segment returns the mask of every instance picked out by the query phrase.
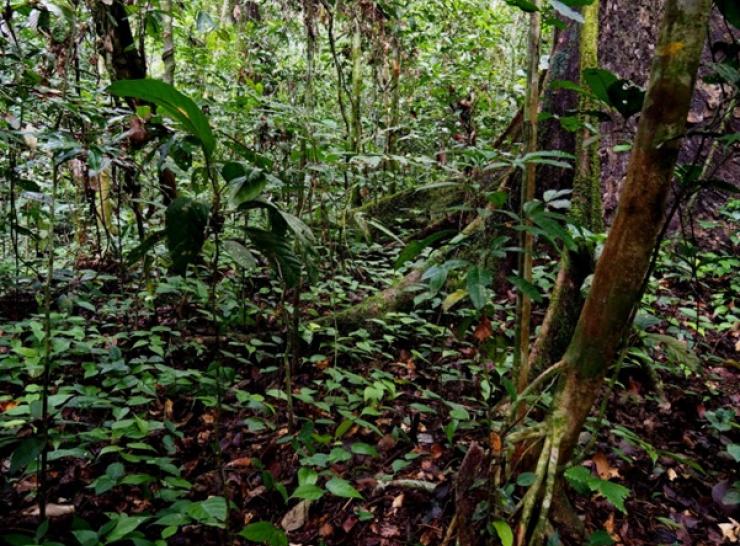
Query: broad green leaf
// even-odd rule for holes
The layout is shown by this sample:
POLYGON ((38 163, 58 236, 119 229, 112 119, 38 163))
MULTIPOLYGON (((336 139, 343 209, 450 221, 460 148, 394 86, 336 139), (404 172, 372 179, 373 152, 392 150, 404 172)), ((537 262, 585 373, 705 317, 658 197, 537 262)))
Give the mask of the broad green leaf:
POLYGON ((584 19, 582 15, 577 11, 573 9, 564 2, 557 0, 549 0, 549 2, 554 9, 563 16, 570 19, 574 20, 580 23, 584 23, 584 19))
POLYGON ((214 496, 200 502, 195 502, 188 506, 186 513, 195 520, 203 524, 218 527, 223 527, 228 515, 227 501, 222 497, 214 496))
POLYGON ((528 13, 532 13, 538 11, 539 11, 536 5, 530 0, 505 0, 507 4, 511 6, 516 7, 528 13))
POLYGON ((261 195, 267 184, 267 179, 264 172, 260 169, 244 163, 236 162, 227 162, 223 166, 220 172, 229 185, 230 199, 235 206, 239 206, 247 202, 252 201, 261 195))
POLYGON ((729 444, 727 447, 727 451, 733 458, 736 462, 740 462, 740 444, 729 444))
POLYGON ((629 496, 630 490, 626 487, 610 481, 597 479, 591 483, 592 490, 601 494, 614 506, 623 513, 626 513, 626 509, 624 503, 625 499, 629 496))
POLYGON ((76 540, 80 543, 81 546, 97 546, 99 543, 99 536, 95 531, 82 529, 84 530, 75 530, 71 531, 76 540))
POLYGON ((116 518, 115 526, 113 528, 105 537, 105 543, 108 544, 124 539, 139 527, 139 526, 150 518, 142 516, 130 516, 123 514, 116 518))
POLYGON ((316 500, 320 498, 324 495, 325 491, 320 487, 314 484, 306 483, 298 486, 291 496, 293 498, 297 498, 307 500, 316 500))
POLYGON ((513 546, 513 539, 514 539, 512 530, 508 523, 502 520, 493 521, 492 525, 501 541, 502 546, 513 546))
POLYGON ((192 136, 199 140, 206 156, 210 158, 215 150, 216 141, 207 118, 192 100, 171 85, 156 79, 142 79, 138 80, 121 80, 113 83, 108 89, 111 94, 121 97, 132 97, 154 104, 181 124, 182 128, 192 136))
POLYGON ((363 499, 362 495, 347 481, 338 477, 334 477, 326 483, 326 487, 329 492, 336 496, 347 498, 363 499))
POLYGON ((737 0, 714 0, 719 10, 727 20, 731 24, 736 28, 740 28, 740 2, 737 0))
POLYGON ((378 450, 373 446, 362 442, 358 442, 351 445, 351 451, 355 454, 368 456, 375 457, 379 456, 378 450))
POLYGON ((542 296, 538 288, 533 284, 519 276, 512 275, 507 278, 518 290, 532 299, 533 301, 538 302, 542 301, 542 296))
POLYGON ((611 546, 614 542, 609 533, 604 530, 600 530, 595 532, 590 536, 588 541, 587 546, 611 546))
POLYGON ((318 480, 318 474, 315 470, 305 467, 301 467, 298 472, 298 481, 300 485, 307 484, 316 484, 318 480))
POLYGON ((286 534, 280 529, 276 527, 271 523, 266 521, 260 521, 248 525, 238 534, 248 540, 269 546, 288 546, 288 540, 286 534))
POLYGON ((245 269, 248 270, 255 268, 257 264, 253 254, 240 242, 236 240, 226 240, 224 243, 224 250, 233 258, 236 263, 245 269))
POLYGON ((39 437, 32 437, 24 440, 19 445, 12 453, 10 461, 10 473, 12 474, 27 466, 32 462, 40 455, 43 448, 44 442, 43 438, 39 437))
POLYGON ((482 309, 487 303, 488 289, 492 282, 492 276, 489 271, 476 266, 470 269, 467 276, 467 290, 470 296, 471 301, 477 310, 482 309))

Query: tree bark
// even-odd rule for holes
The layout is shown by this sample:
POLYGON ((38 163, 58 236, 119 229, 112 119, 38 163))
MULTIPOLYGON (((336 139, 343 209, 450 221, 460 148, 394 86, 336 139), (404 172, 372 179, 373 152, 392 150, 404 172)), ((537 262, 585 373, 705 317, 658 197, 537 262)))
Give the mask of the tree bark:
POLYGON ((163 35, 163 47, 162 60, 165 68, 164 77, 164 81, 171 85, 175 85, 175 72, 176 68, 175 55, 174 32, 173 0, 164 0, 162 6, 165 13, 165 21, 163 35))
MULTIPOLYGON (((560 268, 543 323, 530 355, 529 364, 530 369, 538 371, 561 358, 573 333, 583 302, 581 287, 586 279, 593 271, 593 251, 582 245, 577 251, 565 251, 561 259, 560 268)), ((578 131, 575 140, 575 152, 576 160, 574 171, 571 218, 574 223, 593 232, 600 232, 603 228, 603 215, 601 203, 601 185, 598 135, 593 135, 586 126, 578 131)), ((599 12, 601 3, 597 0, 592 4, 583 8, 584 22, 580 29, 578 43, 578 64, 577 77, 581 86, 585 86, 584 69, 598 67, 599 12)), ((579 111, 584 112, 596 109, 589 98, 583 97, 578 100, 579 111)))
POLYGON ((650 82, 641 116, 625 183, 616 217, 595 272, 592 287, 579 318, 574 334, 563 358, 566 368, 553 410, 553 422, 561 428, 560 460, 565 463, 572 453, 583 425, 597 396, 608 368, 614 360, 638 298, 665 214, 668 193, 685 128, 711 7, 711 0, 668 0, 653 64, 650 82))
MULTIPOLYGON (((528 47, 527 92, 524 109, 524 127, 525 153, 534 153, 538 146, 538 121, 540 101, 539 80, 540 47, 541 39, 541 15, 538 9, 530 15, 528 47)), ((527 294, 517 291, 516 317, 517 321, 514 354, 514 370, 517 375, 517 388, 520 393, 526 386, 529 376, 529 346, 532 300, 527 294)), ((530 231, 522 229, 519 242, 521 250, 518 274, 526 283, 531 283, 532 277, 534 236, 530 231)), ((519 212, 523 219, 526 203, 534 199, 536 183, 536 164, 528 163, 524 169, 521 186, 519 212)), ((539 7, 539 1, 535 0, 535 6, 539 7)), ((526 223, 531 227, 531 222, 526 223)))

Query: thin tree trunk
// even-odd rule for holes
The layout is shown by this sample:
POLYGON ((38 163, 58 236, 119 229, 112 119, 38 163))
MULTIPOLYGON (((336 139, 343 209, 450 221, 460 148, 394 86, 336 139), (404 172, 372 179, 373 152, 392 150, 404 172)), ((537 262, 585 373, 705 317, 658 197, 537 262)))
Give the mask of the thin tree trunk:
MULTIPOLYGON (((537 150, 537 128, 539 108, 539 72, 541 29, 541 16, 539 11, 535 11, 530 16, 528 48, 527 93, 525 100, 524 117, 525 153, 531 153, 537 150)), ((516 314, 517 319, 516 338, 514 357, 514 369, 517 374, 517 387, 520 393, 527 385, 529 374, 528 358, 532 302, 530 296, 518 291, 516 314)), ((521 251, 518 275, 527 282, 531 282, 532 272, 533 235, 529 230, 522 230, 520 238, 521 251)), ((534 198, 536 182, 536 164, 528 163, 525 168, 521 184, 520 213, 523 218, 525 205, 534 198)), ((534 4, 540 5, 538 0, 534 4)))
MULTIPOLYGON (((397 151, 396 146, 399 132, 398 127, 400 123, 400 106, 401 90, 400 85, 401 63, 402 62, 401 51, 400 38, 396 36, 393 40, 393 58, 391 62, 391 69, 390 92, 391 93, 386 140, 386 155, 395 155, 397 151)), ((392 194, 397 191, 396 179, 398 166, 396 161, 390 159, 387 166, 387 170, 391 172, 391 182, 389 186, 389 192, 392 194)))
POLYGON ((164 81, 171 85, 175 85, 175 72, 176 68, 175 55, 174 32, 173 0, 163 0, 162 6, 165 14, 165 20, 163 36, 163 47, 162 60, 165 68, 164 77, 164 81))
POLYGON ((362 40, 360 14, 358 13, 354 15, 353 24, 353 31, 351 55, 352 59, 352 81, 351 106, 352 134, 351 141, 352 151, 356 154, 362 153, 362 128, 361 109, 363 85, 362 40))

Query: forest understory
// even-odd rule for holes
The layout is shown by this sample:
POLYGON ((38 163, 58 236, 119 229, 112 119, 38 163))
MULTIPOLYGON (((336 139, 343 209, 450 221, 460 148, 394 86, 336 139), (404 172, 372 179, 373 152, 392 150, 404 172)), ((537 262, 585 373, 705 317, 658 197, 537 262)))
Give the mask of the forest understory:
POLYGON ((206 0, 190 3, 173 0, 8 0, 0 18, 0 542, 15 546, 181 545, 358 546, 722 545, 740 543, 740 198, 740 107, 740 10, 732 0, 411 0, 206 0))

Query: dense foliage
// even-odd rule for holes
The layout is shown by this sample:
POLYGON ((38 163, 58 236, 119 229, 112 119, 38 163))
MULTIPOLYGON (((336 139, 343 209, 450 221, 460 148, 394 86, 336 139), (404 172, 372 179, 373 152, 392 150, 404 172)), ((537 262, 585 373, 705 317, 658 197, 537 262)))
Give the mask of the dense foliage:
POLYGON ((716 1, 697 85, 708 105, 691 104, 690 126, 660 143, 679 152, 666 215, 656 203, 658 242, 644 249, 653 256, 613 360, 606 363, 593 397, 601 393, 571 453, 558 453, 558 375, 573 365, 560 360, 596 275, 592 264, 606 247, 613 214, 602 220, 600 166, 640 152, 635 126, 652 118, 651 90, 600 66, 581 66, 567 74, 568 48, 584 50, 590 24, 599 27, 598 1, 460 0, 199 0, 6 0, 0 27, 0 536, 10 544, 269 544, 478 544, 570 543, 574 532, 584 544, 718 544, 740 538, 738 337, 737 176, 738 11, 732 2, 716 1), (563 278, 578 267, 573 320, 547 321, 563 294, 563 278), (567 338, 559 353, 541 340, 561 328, 567 338), (522 385, 521 338, 534 368, 522 385), (547 143, 554 130, 577 142, 572 148, 547 143), (585 513, 585 526, 557 519, 576 510, 585 513), (599 151, 604 131, 618 135, 619 144, 599 151), (564 92, 577 107, 556 112, 564 92), (518 191, 533 174, 531 195, 518 191), (552 186, 549 173, 569 180, 552 186))

